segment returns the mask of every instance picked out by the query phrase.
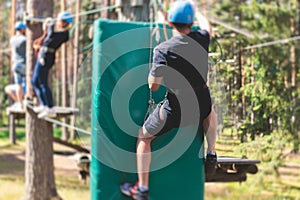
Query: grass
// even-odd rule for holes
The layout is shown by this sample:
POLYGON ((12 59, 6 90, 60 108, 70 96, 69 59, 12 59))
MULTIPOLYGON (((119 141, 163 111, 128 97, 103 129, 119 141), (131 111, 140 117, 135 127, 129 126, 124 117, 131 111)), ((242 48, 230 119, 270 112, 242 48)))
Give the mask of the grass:
MULTIPOLYGON (((10 144, 9 138, 9 134, 7 128, 1 128, 0 131, 0 192, 0 199, 14 200, 18 200, 22 198, 25 193, 25 180, 24 176, 25 166, 24 158, 25 150, 25 134, 24 125, 19 125, 16 131, 17 133, 17 144, 15 145, 10 144)), ((59 171, 59 169, 55 172, 56 184, 59 195, 66 200, 81 200, 90 199, 90 195, 89 186, 77 178, 79 177, 72 175, 66 175, 64 171, 59 171)), ((70 150, 54 143, 54 149, 60 151, 65 150, 69 151, 70 150)), ((61 129, 57 128, 58 129, 54 129, 54 137, 61 137, 61 129)))
POLYGON ((76 178, 67 178, 60 176, 56 176, 56 183, 58 192, 61 197, 66 200, 88 200, 90 199, 90 195, 89 186, 81 182, 76 178))
MULTIPOLYGON (((257 166, 260 168, 258 173, 254 175, 247 175, 247 182, 237 183, 206 183, 205 188, 205 200, 237 200, 241 199, 246 200, 293 200, 300 197, 300 156, 288 154, 284 161, 285 163, 289 163, 290 168, 280 167, 279 172, 282 174, 278 177, 273 168, 273 162, 263 162, 257 166)), ((18 145, 10 145, 9 143, 7 130, 0 131, 0 199, 18 200, 25 194, 24 177, 24 154, 25 144, 24 140, 25 134, 21 127, 16 131, 19 136, 18 145)), ((86 200, 90 199, 90 195, 89 186, 81 181, 74 175, 70 176, 63 171, 56 171, 56 183, 58 192, 61 197, 66 200, 86 200)), ((241 148, 238 138, 234 133, 226 132, 221 135, 217 147, 218 155, 227 156, 232 156, 241 157, 242 155, 238 149, 241 148)), ((55 129, 55 136, 59 138, 61 133, 60 129, 55 129)), ((81 138, 77 140, 78 144, 82 140, 88 143, 88 138, 81 138)), ((61 147, 54 145, 55 150, 61 150, 61 147)), ((248 158, 257 159, 253 154, 248 158)), ((286 145, 286 151, 289 152, 289 145, 286 145)))
MULTIPOLYGON (((18 200, 22 198, 25 193, 25 181, 24 174, 25 164, 24 159, 25 145, 24 141, 18 141, 17 145, 10 145, 8 139, 0 139, 0 192, 0 199, 14 200, 18 200)), ((55 172, 56 184, 58 193, 63 199, 68 200, 86 200, 90 199, 90 195, 89 186, 78 179, 78 177, 71 174, 67 175, 65 171, 58 169, 55 172)), ((54 145, 55 150, 61 150, 64 148, 58 145, 54 145)))
POLYGON ((21 198, 24 193, 25 195, 24 178, 20 177, 11 177, 9 178, 5 177, 1 177, 0 180, 0 189, 1 187, 0 199, 15 200, 17 200, 21 198))
MULTIPOLYGON (((58 192, 61 197, 66 200, 86 200, 90 199, 90 195, 89 186, 79 181, 76 177, 71 177, 73 178, 68 177, 56 176, 56 184, 58 192)), ((8 175, 0 175, 0 188, 1 192, 0 195, 0 199, 15 200, 19 200, 25 193, 25 183, 24 176, 18 175, 6 174, 8 175)), ((24 168, 21 170, 24 172, 24 168)))
MULTIPOLYGON (((300 156, 288 154, 283 160, 283 163, 292 163, 293 169, 285 168, 284 165, 279 167, 279 177, 274 168, 277 164, 276 160, 267 160, 258 165, 259 171, 256 175, 247 175, 247 181, 242 183, 220 183, 206 184, 206 188, 205 199, 208 200, 228 199, 233 200, 237 199, 252 200, 265 200, 269 199, 276 200, 293 200, 300 197, 300 156), (285 171, 285 174, 280 174, 285 171)), ((234 133, 226 132, 221 134, 221 137, 217 144, 217 149, 218 155, 242 157, 242 151, 241 150, 245 146, 240 145, 238 137, 234 133)), ((258 144, 251 147, 250 145, 245 148, 250 148, 248 158, 255 159, 259 159, 260 155, 269 153, 266 149, 262 150, 264 144, 258 140, 265 140, 262 138, 257 138, 258 144)), ((272 144, 268 144, 269 150, 276 149, 276 144, 281 143, 273 140, 272 144), (271 146, 275 144, 275 148, 271 146)), ((288 143, 283 150, 289 152, 290 145, 288 143)), ((271 154, 275 154, 275 152, 271 152, 271 154)), ((280 140, 280 136, 279 138, 276 140, 280 140)))

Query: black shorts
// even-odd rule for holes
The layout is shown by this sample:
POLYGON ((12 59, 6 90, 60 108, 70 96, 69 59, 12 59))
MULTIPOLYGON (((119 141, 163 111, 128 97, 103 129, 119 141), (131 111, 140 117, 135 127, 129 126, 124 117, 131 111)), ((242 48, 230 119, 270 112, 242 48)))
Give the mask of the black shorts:
POLYGON ((204 119, 210 114, 212 105, 210 93, 208 88, 205 88, 197 92, 197 97, 199 109, 191 108, 187 107, 188 111, 184 113, 191 113, 196 110, 200 110, 200 115, 196 118, 192 117, 194 114, 186 114, 186 116, 182 116, 181 115, 179 102, 175 103, 174 97, 168 95, 167 99, 166 99, 159 103, 152 113, 148 117, 144 123, 144 127, 148 133, 154 136, 158 136, 163 134, 169 131, 174 128, 177 128, 194 124, 202 125, 204 119), (181 118, 182 117, 182 121, 181 118))

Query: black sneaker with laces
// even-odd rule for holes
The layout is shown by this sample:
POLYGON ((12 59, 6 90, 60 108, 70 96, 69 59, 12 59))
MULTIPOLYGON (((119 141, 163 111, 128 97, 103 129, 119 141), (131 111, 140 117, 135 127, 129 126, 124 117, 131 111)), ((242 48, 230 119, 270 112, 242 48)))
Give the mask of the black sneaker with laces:
POLYGON ((205 160, 205 172, 207 176, 210 176, 215 174, 217 166, 217 154, 215 153, 208 153, 205 160))
POLYGON ((125 182, 126 183, 121 184, 120 189, 122 193, 123 194, 129 197, 130 197, 135 200, 148 200, 148 191, 140 191, 138 187, 138 183, 133 184, 125 182))

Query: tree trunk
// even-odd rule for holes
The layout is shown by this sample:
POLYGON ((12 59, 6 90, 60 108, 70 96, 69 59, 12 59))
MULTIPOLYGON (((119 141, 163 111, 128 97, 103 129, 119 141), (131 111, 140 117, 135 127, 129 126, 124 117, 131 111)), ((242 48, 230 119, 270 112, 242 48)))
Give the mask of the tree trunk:
MULTIPOLYGON (((292 69, 291 70, 291 74, 290 87, 292 96, 292 100, 293 104, 291 110, 293 110, 291 124, 291 130, 293 138, 293 152, 296 153, 299 151, 299 144, 300 144, 299 140, 299 136, 297 128, 297 124, 296 119, 298 122, 299 118, 298 120, 299 115, 295 112, 297 109, 297 96, 292 92, 297 90, 296 86, 297 84, 296 76, 297 78, 297 72, 296 61, 297 63, 296 56, 296 49, 295 44, 292 44, 290 48, 290 60, 292 69)), ((295 35, 296 33, 296 22, 295 18, 292 17, 290 20, 291 25, 290 29, 291 33, 291 35, 295 35)))
MULTIPOLYGON (((77 95, 77 82, 78 76, 79 58, 79 49, 78 51, 79 43, 79 35, 80 27, 76 28, 74 38, 74 46, 77 47, 73 49, 74 53, 73 68, 73 87, 71 107, 76 108, 77 104, 76 105, 77 95)), ((80 0, 76 0, 76 12, 75 23, 78 23, 80 20, 80 18, 78 14, 80 11, 80 0)), ((70 139, 73 140, 76 138, 76 131, 72 129, 70 139)), ((72 126, 75 126, 75 116, 76 115, 72 116, 71 121, 72 126)))
MULTIPOLYGON (((67 93, 68 95, 67 78, 68 80, 67 69, 68 65, 67 58, 67 44, 62 44, 61 49, 61 74, 62 86, 61 84, 62 90, 62 105, 63 107, 67 107, 68 97, 67 93)), ((61 139, 65 141, 66 141, 69 139, 68 130, 66 127, 62 127, 62 134, 61 139)), ((65 11, 66 9, 66 2, 67 1, 63 0, 61 2, 61 11, 65 11)), ((67 118, 63 118, 62 121, 64 123, 68 123, 67 120, 67 118)))
POLYGON ((56 189, 54 173, 53 154, 53 131, 52 124, 47 122, 43 120, 38 119, 35 112, 28 108, 26 115, 26 167, 25 175, 26 177, 26 191, 25 200, 38 200, 42 199, 49 200, 53 197, 58 197, 56 189), (31 127, 29 131, 29 127, 31 127))
MULTIPOLYGON (((53 129, 51 124, 42 119, 38 119, 36 113, 27 107, 26 112, 26 147, 25 180, 25 184, 26 190, 24 200, 49 200, 54 197, 58 197, 55 184, 53 157, 53 129)), ((26 82, 27 86, 26 97, 28 99, 33 99, 34 91, 31 83, 31 79, 35 63, 35 59, 31 45, 34 40, 42 34, 42 28, 40 23, 27 22, 27 31, 26 35, 27 39, 27 51, 26 55, 27 59, 27 69, 26 82)), ((29 16, 34 16, 38 17, 45 16, 52 16, 53 10, 53 0, 47 0, 41 1, 39 0, 28 0, 27 5, 27 9, 29 16)))
MULTIPOLYGON (((10 38, 15 35, 15 30, 14 26, 16 21, 16 0, 12 0, 11 3, 11 11, 10 16, 11 14, 10 23, 10 38)), ((14 83, 13 69, 12 71, 10 67, 9 73, 10 71, 9 76, 9 81, 10 83, 14 83)), ((12 55, 10 52, 10 66, 12 67, 13 64, 12 59, 12 55)), ((11 104, 13 102, 11 98, 9 98, 9 103, 11 104)))

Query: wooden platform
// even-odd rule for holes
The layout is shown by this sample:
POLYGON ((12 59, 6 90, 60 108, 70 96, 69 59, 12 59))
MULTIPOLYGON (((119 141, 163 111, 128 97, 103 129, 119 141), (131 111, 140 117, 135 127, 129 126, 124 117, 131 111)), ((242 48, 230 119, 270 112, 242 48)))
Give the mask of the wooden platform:
MULTIPOLYGON (((206 177, 205 182, 241 182, 246 181, 247 177, 247 173, 254 174, 256 174, 258 171, 256 164, 259 164, 261 162, 259 160, 255 160, 242 158, 231 157, 221 156, 219 157, 218 158, 218 166, 215 173, 212 175, 210 175, 206 173, 206 177)), ((88 154, 84 153, 85 154, 79 153, 78 155, 77 162, 79 168, 79 172, 83 177, 82 176, 83 180, 89 173, 89 169, 91 158, 88 154)))
MULTIPOLYGON (((7 107, 6 112, 9 117, 9 130, 10 140, 12 144, 16 144, 16 138, 15 125, 15 121, 19 119, 24 119, 25 117, 25 110, 20 108, 12 107, 7 107)), ((71 116, 79 113, 79 109, 75 108, 65 107, 54 107, 54 109, 56 113, 57 117, 56 115, 55 119, 71 116)))
MULTIPOLYGON (((53 107, 57 115, 57 118, 64 117, 71 115, 77 114, 79 113, 79 109, 75 108, 65 107, 53 107)), ((12 107, 8 107, 6 110, 7 115, 14 114, 14 115, 25 116, 25 110, 23 109, 12 107)))
POLYGON ((218 165, 215 173, 211 175, 206 174, 206 182, 241 182, 246 181, 248 172, 250 174, 256 174, 258 171, 257 163, 258 164, 261 162, 258 160, 248 159, 244 158, 230 157, 220 156, 222 157, 218 157, 218 165))

